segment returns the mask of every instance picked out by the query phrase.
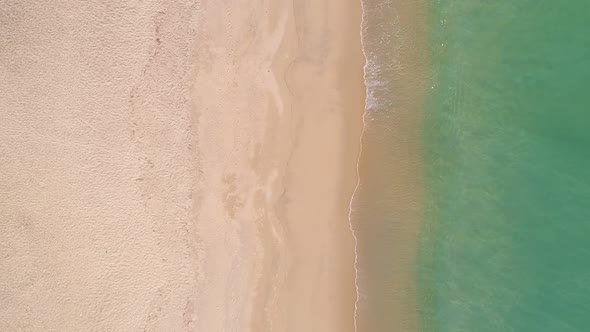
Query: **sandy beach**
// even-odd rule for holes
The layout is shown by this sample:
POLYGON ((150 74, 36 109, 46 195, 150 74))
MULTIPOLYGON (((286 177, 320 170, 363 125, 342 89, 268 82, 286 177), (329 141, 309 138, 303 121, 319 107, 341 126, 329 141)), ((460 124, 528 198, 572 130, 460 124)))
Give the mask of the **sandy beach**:
POLYGON ((364 105, 363 59, 360 42, 361 5, 357 0, 92 1, 83 3, 63 0, 53 3, 16 1, 0 5, 0 34, 4 40, 0 55, 0 197, 0 330, 59 331, 354 331, 355 291, 355 244, 348 219, 350 199, 357 182, 357 163, 364 105))

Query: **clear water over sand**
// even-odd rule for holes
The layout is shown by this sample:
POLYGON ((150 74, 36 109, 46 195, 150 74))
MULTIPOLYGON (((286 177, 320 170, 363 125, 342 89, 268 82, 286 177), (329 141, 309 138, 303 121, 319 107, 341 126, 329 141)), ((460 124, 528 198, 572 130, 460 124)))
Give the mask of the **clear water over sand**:
POLYGON ((404 11, 395 7, 396 1, 366 1, 365 5, 364 38, 368 62, 367 71, 368 99, 359 192, 355 200, 353 215, 359 241, 359 331, 587 331, 590 326, 590 266, 590 222, 590 130, 590 95, 586 90, 590 69, 590 36, 587 31, 590 14, 586 1, 432 1, 406 6, 416 20, 403 22, 404 11))
POLYGON ((586 331, 590 328, 590 266, 590 241, 586 238, 590 233, 590 130, 590 96, 586 91, 590 68, 590 37, 587 32, 590 14, 587 1, 474 1, 432 1, 430 11, 431 85, 425 115, 424 133, 427 199, 427 216, 421 238, 420 283, 421 316, 425 331, 586 331))

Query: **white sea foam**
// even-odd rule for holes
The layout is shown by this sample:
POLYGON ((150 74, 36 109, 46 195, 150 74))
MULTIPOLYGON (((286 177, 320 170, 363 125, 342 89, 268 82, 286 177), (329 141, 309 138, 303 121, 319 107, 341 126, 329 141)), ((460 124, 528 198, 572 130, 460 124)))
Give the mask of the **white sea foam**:
MULTIPOLYGON (((354 239, 355 245, 355 259, 354 263, 356 296, 354 312, 354 328, 355 332, 359 331, 357 322, 358 316, 358 309, 360 296, 359 283, 359 277, 358 260, 359 256, 358 249, 358 239, 353 225, 352 216, 353 203, 360 185, 360 179, 359 164, 362 153, 362 140, 365 132, 366 124, 365 116, 368 109, 372 107, 371 103, 374 99, 371 93, 370 84, 367 80, 368 66, 370 65, 365 48, 363 36, 363 32, 365 17, 365 3, 361 0, 361 8, 362 12, 361 23, 359 27, 360 31, 361 46, 364 58, 365 58, 364 73, 364 82, 366 90, 365 105, 365 110, 362 117, 363 125, 359 139, 359 152, 356 166, 357 178, 357 183, 351 197, 349 204, 349 216, 348 216, 351 233, 354 239)), ((378 82, 374 80, 371 82, 378 82)))

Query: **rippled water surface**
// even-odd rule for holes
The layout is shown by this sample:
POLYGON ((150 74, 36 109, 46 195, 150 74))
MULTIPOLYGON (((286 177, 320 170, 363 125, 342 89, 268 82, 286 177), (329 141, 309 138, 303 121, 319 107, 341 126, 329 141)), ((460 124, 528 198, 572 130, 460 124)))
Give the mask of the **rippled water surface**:
POLYGON ((363 38, 368 59, 367 84, 369 89, 361 165, 361 184, 354 206, 353 216, 359 240, 360 331, 562 331, 590 331, 590 152, 590 29, 590 5, 586 0, 554 1, 528 1, 430 0, 425 6, 399 5, 400 1, 366 0, 363 38), (413 9, 420 29, 405 19, 413 9), (422 42, 427 60, 422 62, 422 42))

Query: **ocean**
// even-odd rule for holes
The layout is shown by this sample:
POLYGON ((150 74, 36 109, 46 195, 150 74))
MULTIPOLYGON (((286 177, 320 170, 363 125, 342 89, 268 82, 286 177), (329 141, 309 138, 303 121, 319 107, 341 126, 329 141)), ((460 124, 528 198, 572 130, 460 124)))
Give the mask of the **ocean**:
POLYGON ((358 331, 464 331, 468 332, 553 331, 590 331, 590 93, 586 92, 590 74, 590 4, 586 1, 432 0, 405 5, 414 12, 413 19, 401 19, 400 1, 364 0, 363 42, 367 59, 366 76, 368 95, 360 169, 361 183, 353 205, 353 222, 358 240, 359 299, 358 331))

